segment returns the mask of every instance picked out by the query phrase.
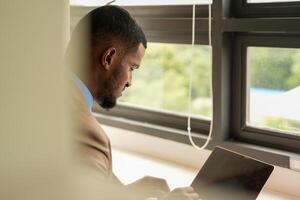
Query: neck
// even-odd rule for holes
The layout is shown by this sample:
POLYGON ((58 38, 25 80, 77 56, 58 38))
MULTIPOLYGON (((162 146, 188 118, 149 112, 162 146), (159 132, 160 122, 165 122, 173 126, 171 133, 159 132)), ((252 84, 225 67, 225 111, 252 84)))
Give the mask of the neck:
POLYGON ((78 73, 76 74, 79 79, 83 82, 90 92, 92 95, 94 99, 95 97, 95 88, 93 83, 92 85, 93 81, 88 77, 92 77, 87 73, 78 73))

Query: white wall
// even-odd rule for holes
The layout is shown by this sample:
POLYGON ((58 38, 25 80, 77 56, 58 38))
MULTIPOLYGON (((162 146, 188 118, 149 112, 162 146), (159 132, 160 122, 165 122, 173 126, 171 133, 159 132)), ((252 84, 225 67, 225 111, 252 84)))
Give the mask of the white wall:
POLYGON ((7 200, 20 199, 24 200, 47 199, 67 199, 65 194, 68 159, 69 139, 67 133, 68 128, 64 100, 65 90, 63 86, 64 76, 64 69, 61 62, 69 28, 69 2, 65 0, 58 1, 48 0, 27 0, 23 1, 11 0, 0 0, 0 7, 0 134, 0 199, 7 200))

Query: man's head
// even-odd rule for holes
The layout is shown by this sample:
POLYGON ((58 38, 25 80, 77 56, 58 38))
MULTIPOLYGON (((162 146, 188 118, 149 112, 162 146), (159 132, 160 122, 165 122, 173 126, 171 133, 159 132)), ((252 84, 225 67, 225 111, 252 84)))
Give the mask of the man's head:
POLYGON ((73 32, 69 48, 76 49, 75 52, 70 51, 75 57, 79 55, 84 57, 83 61, 80 62, 80 71, 83 75, 78 74, 88 87, 97 103, 105 109, 112 108, 116 103, 117 98, 121 96, 123 90, 131 85, 132 71, 137 68, 138 68, 144 55, 147 43, 144 33, 140 27, 130 15, 127 11, 117 6, 103 6, 92 11, 80 21, 73 32))

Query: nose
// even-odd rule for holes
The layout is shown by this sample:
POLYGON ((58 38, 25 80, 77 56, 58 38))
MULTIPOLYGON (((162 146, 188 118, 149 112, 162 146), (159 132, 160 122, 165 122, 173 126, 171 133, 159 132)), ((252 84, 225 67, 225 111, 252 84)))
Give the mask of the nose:
POLYGON ((128 81, 125 86, 126 87, 130 87, 131 85, 131 81, 128 81))
POLYGON ((131 85, 132 78, 132 74, 130 73, 129 77, 125 86, 128 87, 132 86, 131 85))

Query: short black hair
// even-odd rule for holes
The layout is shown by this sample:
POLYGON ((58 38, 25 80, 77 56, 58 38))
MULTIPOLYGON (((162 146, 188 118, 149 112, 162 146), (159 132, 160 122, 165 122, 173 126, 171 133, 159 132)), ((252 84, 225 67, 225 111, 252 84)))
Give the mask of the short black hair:
POLYGON ((84 42, 102 47, 110 44, 114 41, 118 41, 123 43, 127 49, 134 47, 136 47, 139 43, 143 43, 144 48, 147 48, 147 42, 144 33, 141 28, 128 12, 124 9, 118 6, 107 5, 95 9, 90 12, 79 21, 72 34, 71 42, 77 42, 77 40, 82 40, 83 37, 86 37, 84 42))
POLYGON ((81 19, 74 29, 66 52, 66 63, 69 67, 73 68, 73 71, 77 71, 88 65, 89 59, 88 59, 92 48, 96 48, 103 49, 107 48, 114 44, 114 42, 119 42, 122 46, 125 51, 129 49, 137 47, 141 42, 145 49, 147 46, 147 41, 144 33, 141 28, 137 23, 131 16, 128 11, 118 6, 108 5, 94 9, 81 19))
POLYGON ((141 43, 143 44, 144 48, 147 48, 147 41, 145 36, 141 28, 137 23, 131 16, 128 11, 118 6, 109 5, 101 7, 92 10, 86 17, 89 19, 90 35, 94 41, 105 42, 101 39, 121 39, 126 44, 128 48, 134 47, 141 43))

